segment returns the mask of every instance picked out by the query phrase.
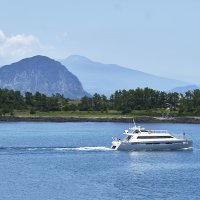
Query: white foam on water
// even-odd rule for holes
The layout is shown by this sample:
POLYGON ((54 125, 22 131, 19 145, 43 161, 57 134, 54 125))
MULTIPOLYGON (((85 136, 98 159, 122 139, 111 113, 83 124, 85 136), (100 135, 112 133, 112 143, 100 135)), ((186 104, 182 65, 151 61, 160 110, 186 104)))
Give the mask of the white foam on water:
POLYGON ((109 151, 113 149, 107 147, 103 147, 99 146, 101 147, 81 147, 77 148, 77 150, 84 151, 109 151))
POLYGON ((28 151, 34 151, 38 150, 38 148, 27 148, 28 151))
POLYGON ((110 151, 114 149, 112 149, 107 147, 101 146, 97 147, 76 147, 72 148, 74 147, 70 148, 65 147, 67 148, 55 148, 55 150, 62 151, 110 151))
POLYGON ((4 147, 0 149, 0 151, 24 151, 22 152, 29 151, 107 151, 114 150, 108 147, 102 146, 91 147, 87 146, 88 147, 4 147))

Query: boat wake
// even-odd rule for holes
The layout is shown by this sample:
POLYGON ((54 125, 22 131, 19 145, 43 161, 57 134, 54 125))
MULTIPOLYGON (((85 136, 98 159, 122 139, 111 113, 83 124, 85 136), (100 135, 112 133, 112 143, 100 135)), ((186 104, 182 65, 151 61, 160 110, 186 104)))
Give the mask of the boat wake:
POLYGON ((193 151, 195 149, 193 147, 189 147, 187 148, 183 148, 180 150, 187 151, 193 151))
POLYGON ((102 146, 98 146, 94 147, 0 147, 0 154, 7 154, 7 153, 11 154, 15 154, 20 153, 20 154, 27 153, 49 153, 64 152, 62 153, 67 152, 72 151, 70 152, 77 151, 88 151, 92 152, 105 151, 112 151, 112 149, 108 147, 102 146))
POLYGON ((82 147, 68 148, 57 148, 56 150, 71 151, 109 151, 113 149, 107 147, 101 146, 98 147, 82 147))

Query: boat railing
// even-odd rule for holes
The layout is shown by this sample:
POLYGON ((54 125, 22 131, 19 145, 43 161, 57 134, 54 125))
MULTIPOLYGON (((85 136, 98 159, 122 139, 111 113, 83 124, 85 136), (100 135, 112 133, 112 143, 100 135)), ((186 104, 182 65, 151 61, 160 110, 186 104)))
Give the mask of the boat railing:
POLYGON ((173 136, 177 139, 182 139, 191 140, 191 138, 187 135, 183 133, 184 134, 172 134, 172 136, 173 136))
POLYGON ((149 133, 169 133, 168 130, 148 130, 149 133))
POLYGON ((114 137, 112 137, 112 140, 115 141, 120 141, 121 139, 114 137))

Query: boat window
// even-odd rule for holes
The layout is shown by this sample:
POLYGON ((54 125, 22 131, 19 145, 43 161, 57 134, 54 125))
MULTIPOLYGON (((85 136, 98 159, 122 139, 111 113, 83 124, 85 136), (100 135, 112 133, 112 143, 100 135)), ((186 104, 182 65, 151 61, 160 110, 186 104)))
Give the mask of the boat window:
POLYGON ((157 139, 170 138, 174 138, 171 136, 138 136, 137 139, 157 139))
POLYGON ((130 140, 132 136, 128 135, 130 136, 127 136, 126 140, 129 141, 130 140))

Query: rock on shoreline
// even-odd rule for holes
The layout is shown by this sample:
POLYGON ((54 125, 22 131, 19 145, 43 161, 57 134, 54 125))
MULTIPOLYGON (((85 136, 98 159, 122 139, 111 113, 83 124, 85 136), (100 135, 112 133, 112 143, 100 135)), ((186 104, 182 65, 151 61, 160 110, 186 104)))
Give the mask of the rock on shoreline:
MULTIPOLYGON (((1 122, 122 122, 127 123, 131 122, 133 118, 131 117, 25 117, 5 116, 1 116, 0 119, 1 122)), ((200 124, 200 118, 198 117, 177 117, 171 118, 151 117, 134 117, 135 122, 138 123, 187 123, 200 124)))

